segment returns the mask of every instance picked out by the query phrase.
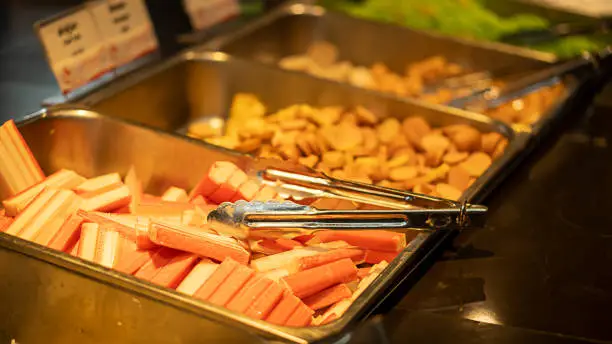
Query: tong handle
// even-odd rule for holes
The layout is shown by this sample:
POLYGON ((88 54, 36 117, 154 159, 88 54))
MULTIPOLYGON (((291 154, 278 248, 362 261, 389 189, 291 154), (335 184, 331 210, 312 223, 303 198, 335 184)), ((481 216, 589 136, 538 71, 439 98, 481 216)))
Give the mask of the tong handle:
POLYGON ((438 209, 381 210, 362 211, 358 210, 314 210, 307 212, 272 212, 250 213, 245 215, 243 224, 252 229, 299 228, 314 230, 325 229, 341 230, 378 229, 405 229, 428 230, 467 226, 466 219, 477 224, 488 209, 483 206, 471 206, 469 207, 438 209))
POLYGON ((317 176, 308 175, 275 169, 267 169, 263 171, 264 179, 272 180, 321 190, 338 197, 365 203, 372 203, 390 207, 397 207, 404 208, 408 205, 424 208, 450 208, 455 207, 460 208, 460 203, 447 200, 440 198, 387 188, 374 185, 341 180, 330 177, 322 173, 317 176))
POLYGON ((483 111, 495 108, 532 93, 544 87, 551 86, 560 82, 564 76, 586 68, 597 69, 598 65, 598 57, 587 53, 586 55, 581 57, 550 66, 530 74, 506 85, 500 88, 493 87, 483 92, 475 93, 465 97, 455 99, 447 103, 449 106, 468 109, 474 111, 483 111))

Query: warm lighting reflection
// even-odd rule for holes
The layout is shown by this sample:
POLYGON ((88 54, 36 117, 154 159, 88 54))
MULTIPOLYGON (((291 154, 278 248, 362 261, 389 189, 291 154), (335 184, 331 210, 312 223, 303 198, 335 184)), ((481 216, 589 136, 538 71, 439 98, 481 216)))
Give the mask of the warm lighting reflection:
POLYGON ((290 10, 292 14, 297 15, 303 15, 306 11, 306 7, 302 4, 296 4, 292 6, 291 6, 290 10))
POLYGON ((495 313, 488 309, 478 307, 471 309, 466 309, 465 314, 465 318, 470 320, 484 323, 495 324, 500 325, 501 323, 496 317, 495 313))
POLYGON ((208 52, 208 57, 212 60, 221 62, 226 61, 229 59, 229 56, 226 54, 222 52, 210 52, 209 54, 208 52))
POLYGON ((512 104, 512 108, 516 111, 522 111, 525 107, 524 101, 522 99, 519 99, 512 101, 511 106, 512 104))

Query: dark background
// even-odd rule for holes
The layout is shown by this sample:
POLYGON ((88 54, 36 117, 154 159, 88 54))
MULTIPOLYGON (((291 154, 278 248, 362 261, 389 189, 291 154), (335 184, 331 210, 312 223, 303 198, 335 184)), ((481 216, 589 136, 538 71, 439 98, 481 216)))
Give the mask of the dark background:
MULTIPOLYGON (((377 342, 381 333, 393 342, 460 343, 568 343, 588 341, 597 342, 612 341, 612 212, 612 147, 612 113, 608 107, 596 106, 587 111, 587 104, 578 104, 570 117, 548 137, 538 142, 535 152, 484 202, 491 207, 487 227, 463 232, 409 292, 403 290, 401 298, 392 300, 381 325, 384 331, 371 331, 354 338, 359 342, 377 342)), ((81 1, 0 0, 0 122, 9 118, 18 118, 39 109, 41 100, 59 93, 53 77, 45 63, 41 48, 33 33, 32 24, 37 20, 56 13, 81 1)), ((189 31, 189 26, 177 0, 153 0, 148 2, 165 54, 170 54, 178 48, 173 35, 189 31)))

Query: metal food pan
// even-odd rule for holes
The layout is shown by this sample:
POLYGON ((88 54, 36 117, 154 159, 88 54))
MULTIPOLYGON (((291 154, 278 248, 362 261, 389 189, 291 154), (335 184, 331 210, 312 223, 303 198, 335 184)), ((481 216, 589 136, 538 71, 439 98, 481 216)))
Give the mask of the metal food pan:
POLYGON ((530 135, 523 133, 514 133, 507 125, 483 115, 444 106, 388 96, 345 84, 318 78, 240 59, 218 52, 187 52, 154 67, 120 79, 108 86, 74 101, 105 115, 125 119, 172 132, 181 131, 191 122, 210 116, 227 117, 233 96, 238 93, 252 93, 265 104, 269 113, 297 103, 305 103, 315 106, 328 106, 332 105, 349 106, 362 105, 381 116, 392 116, 400 118, 416 115, 424 116, 432 125, 469 124, 484 132, 496 131, 510 140, 505 154, 494 162, 490 168, 463 194, 463 200, 476 201, 492 190, 494 185, 510 171, 507 167, 525 148, 530 135))
MULTIPOLYGON (((327 10, 320 6, 306 4, 301 1, 293 1, 246 25, 241 29, 216 38, 201 45, 197 49, 223 51, 234 56, 276 66, 282 58, 292 55, 305 54, 311 43, 322 40, 328 41, 337 47, 340 60, 346 60, 361 66, 370 66, 380 61, 397 73, 404 74, 406 65, 436 55, 445 56, 448 61, 458 64, 470 70, 497 70, 511 66, 521 70, 528 70, 545 67, 556 60, 555 55, 496 42, 483 42, 451 37, 378 22, 355 18, 341 13, 327 10)), ((567 82, 567 94, 531 127, 535 134, 548 122, 557 118, 564 104, 578 85, 574 82, 567 82)))
MULTIPOLYGON (((384 298, 405 279, 413 277, 415 272, 453 231, 435 231, 419 240, 414 240, 364 292, 339 320, 323 326, 307 328, 292 328, 274 325, 247 317, 179 293, 42 246, 0 232, 0 305, 0 338, 13 339, 20 343, 118 343, 193 343, 212 342, 251 343, 264 341, 305 343, 322 340, 336 341, 369 315, 384 298)), ((133 165, 146 178, 147 192, 160 193, 169 185, 192 187, 210 165, 219 160, 230 160, 242 165, 252 158, 181 136, 102 116, 92 111, 67 108, 40 111, 17 125, 44 171, 49 174, 61 168, 71 169, 87 177, 114 171, 124 173, 133 165)))

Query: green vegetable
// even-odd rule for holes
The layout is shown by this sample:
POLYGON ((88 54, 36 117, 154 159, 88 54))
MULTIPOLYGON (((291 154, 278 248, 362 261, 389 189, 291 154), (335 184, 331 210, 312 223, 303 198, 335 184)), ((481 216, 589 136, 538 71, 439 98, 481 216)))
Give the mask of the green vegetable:
MULTIPOLYGON (((345 12, 356 17, 402 25, 418 29, 435 31, 445 34, 481 40, 497 41, 504 35, 520 31, 547 28, 550 24, 547 19, 533 14, 518 14, 508 17, 503 17, 486 7, 481 0, 367 0, 360 3, 344 0, 325 0, 319 2, 326 7, 345 12)), ((608 42, 591 37, 582 36, 563 38, 551 43, 529 46, 531 48, 556 54, 561 57, 569 57, 577 55, 586 50, 591 51, 601 49, 608 42)))

